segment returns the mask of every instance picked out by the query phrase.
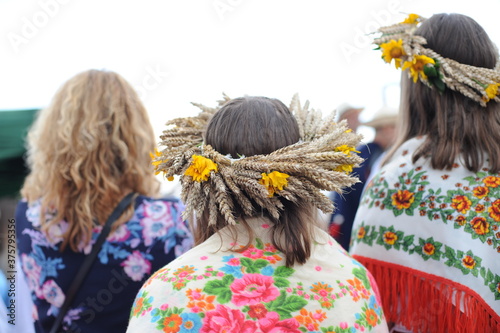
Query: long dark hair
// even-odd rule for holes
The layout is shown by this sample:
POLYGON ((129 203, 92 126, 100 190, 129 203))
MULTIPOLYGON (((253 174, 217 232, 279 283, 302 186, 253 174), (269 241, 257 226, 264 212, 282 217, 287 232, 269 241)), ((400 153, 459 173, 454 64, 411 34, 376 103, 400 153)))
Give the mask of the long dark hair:
MULTIPOLYGON (((213 116, 207 127, 205 135, 205 143, 210 145, 220 153, 224 155, 229 154, 234 158, 241 156, 250 156, 270 153, 278 149, 298 142, 300 138, 299 129, 296 120, 290 111, 280 100, 263 97, 243 97, 229 101, 213 116)), ((254 212, 253 216, 244 216, 242 208, 235 205, 234 212, 240 223, 247 230, 248 242, 244 248, 237 251, 243 251, 252 243, 254 233, 245 218, 255 216, 266 216, 274 222, 271 229, 273 245, 285 255, 287 267, 296 263, 303 264, 310 257, 313 234, 312 228, 316 223, 315 207, 305 202, 293 203, 281 198, 284 208, 281 213, 279 219, 274 219, 263 209, 254 212)), ((208 225, 208 216, 204 215, 197 220, 197 225, 194 232, 197 244, 201 243, 227 225, 220 213, 215 225, 208 225)), ((231 228, 232 237, 236 240, 238 236, 235 229, 231 228)))
MULTIPOLYGON (((400 131, 396 143, 389 154, 389 158, 402 143, 409 139, 426 134, 425 142, 412 154, 414 163, 421 157, 430 157, 431 165, 435 170, 451 169, 457 158, 461 157, 464 165, 469 171, 478 172, 487 161, 492 172, 500 172, 500 104, 491 100, 485 108, 459 93, 447 88, 444 93, 440 93, 435 89, 431 89, 420 82, 414 83, 407 77, 407 73, 403 71, 401 81, 401 104, 399 126, 400 131)), ((428 47, 443 56, 465 64, 492 69, 496 66, 498 59, 498 50, 481 26, 470 17, 459 14, 437 14, 425 20, 415 33, 426 38, 428 47)))

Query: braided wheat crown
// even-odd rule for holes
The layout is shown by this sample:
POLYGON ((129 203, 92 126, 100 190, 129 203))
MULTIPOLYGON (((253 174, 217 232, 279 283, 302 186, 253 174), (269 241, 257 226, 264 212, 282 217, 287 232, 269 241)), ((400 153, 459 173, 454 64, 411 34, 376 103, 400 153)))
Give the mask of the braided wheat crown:
POLYGON ((491 99, 500 102, 498 95, 500 83, 500 64, 498 60, 494 69, 484 68, 463 64, 451 59, 443 57, 431 49, 424 46, 428 43, 425 38, 414 34, 415 30, 426 19, 415 14, 411 14, 402 22, 389 26, 379 28, 378 32, 382 33, 381 37, 375 39, 374 42, 383 52, 382 58, 390 64, 394 59, 396 68, 409 69, 408 74, 416 83, 418 79, 431 88, 435 88, 442 92, 448 87, 479 103, 484 108, 491 99))
POLYGON ((290 108, 299 125, 300 141, 265 155, 257 155, 235 159, 224 156, 203 142, 203 134, 211 117, 230 99, 225 95, 213 109, 193 102, 202 111, 195 117, 178 118, 166 122, 167 128, 160 137, 162 150, 153 155, 153 164, 157 173, 161 172, 171 181, 174 175, 179 175, 182 186, 181 198, 186 206, 183 218, 193 219, 194 215, 201 216, 203 212, 208 212, 209 225, 216 223, 218 212, 222 215, 227 224, 235 225, 236 221, 233 208, 238 204, 246 216, 253 216, 264 208, 273 218, 278 219, 283 206, 280 197, 293 202, 306 201, 327 213, 333 211, 334 207, 332 201, 321 190, 341 192, 343 188, 353 185, 359 180, 349 173, 363 161, 355 152, 355 148, 360 142, 361 136, 349 130, 345 121, 337 123, 333 122, 335 111, 324 119, 321 112, 310 109, 308 101, 302 107, 297 94, 293 97, 290 108))

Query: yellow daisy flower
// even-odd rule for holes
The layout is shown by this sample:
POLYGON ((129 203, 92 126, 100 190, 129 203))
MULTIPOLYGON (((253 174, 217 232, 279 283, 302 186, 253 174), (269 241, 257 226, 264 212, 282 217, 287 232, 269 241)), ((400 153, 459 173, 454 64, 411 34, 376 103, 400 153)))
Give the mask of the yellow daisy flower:
POLYGON ((199 182, 203 181, 207 181, 211 171, 218 172, 218 165, 211 160, 200 155, 193 155, 192 158, 193 160, 191 164, 184 174, 188 176, 191 176, 193 180, 199 182))
POLYGON ((351 173, 353 170, 353 165, 349 164, 344 164, 346 165, 340 165, 334 169, 334 171, 341 172, 345 172, 347 174, 351 173))
POLYGON ((409 16, 400 24, 416 24, 420 22, 420 16, 416 14, 409 14, 409 16))
POLYGON ((390 40, 389 42, 381 44, 380 46, 382 50, 382 57, 386 63, 390 63, 394 58, 395 62, 395 66, 397 69, 401 67, 401 63, 402 59, 401 58, 406 55, 406 53, 403 48, 402 43, 403 43, 402 39, 397 40, 399 41, 394 40, 390 40))
POLYGON ((347 155, 349 155, 352 150, 352 152, 361 153, 358 151, 354 149, 356 148, 345 145, 341 145, 341 146, 335 148, 336 153, 337 152, 341 152, 347 155))
POLYGON ((495 98, 498 93, 498 89, 500 85, 500 84, 496 83, 492 84, 489 84, 485 89, 485 91, 487 95, 487 98, 485 95, 484 98, 485 102, 487 102, 491 99, 495 98))
POLYGON ((413 78, 413 82, 416 83, 420 75, 423 80, 427 80, 427 77, 424 72, 424 67, 428 64, 435 65, 435 60, 431 58, 424 55, 415 55, 411 61, 405 61, 401 70, 405 70, 409 68, 411 77, 413 78))
POLYGON ((270 174, 264 173, 261 174, 262 178, 259 181, 259 183, 267 187, 267 188, 269 192, 269 197, 272 197, 276 191, 284 190, 283 189, 284 187, 288 185, 287 177, 288 179, 289 175, 287 174, 276 171, 272 171, 274 172, 268 173, 270 174))

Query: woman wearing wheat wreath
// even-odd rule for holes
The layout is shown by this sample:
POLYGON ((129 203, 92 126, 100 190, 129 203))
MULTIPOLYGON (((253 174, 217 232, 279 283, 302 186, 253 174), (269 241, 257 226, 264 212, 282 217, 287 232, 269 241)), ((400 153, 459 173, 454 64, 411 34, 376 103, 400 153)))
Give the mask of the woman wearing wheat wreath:
POLYGON ((396 332, 500 332, 500 151, 500 99, 497 94, 500 83, 499 56, 497 49, 482 27, 470 17, 458 14, 437 14, 428 19, 413 14, 404 22, 380 29, 382 36, 374 41, 381 49, 385 61, 394 62, 397 68, 402 68, 401 121, 399 135, 386 163, 365 192, 358 209, 353 228, 351 254, 367 266, 379 284, 388 321, 394 323, 396 332))
POLYGON ((301 106, 297 96, 292 101, 291 110, 278 100, 262 97, 244 97, 231 100, 225 99, 214 109, 199 105, 202 111, 197 117, 171 120, 162 136, 163 151, 156 161, 157 169, 168 177, 180 175, 182 184, 182 197, 186 205, 186 213, 194 228, 197 247, 158 271, 145 284, 138 294, 132 309, 128 332, 292 332, 313 331, 350 332, 358 330, 368 332, 388 332, 377 294, 377 289, 366 269, 353 259, 325 232, 318 227, 317 207, 327 212, 332 210, 332 203, 320 190, 339 191, 357 181, 348 173, 362 161, 353 151, 361 137, 348 130, 345 123, 335 124, 332 117, 323 119, 319 112, 301 106))

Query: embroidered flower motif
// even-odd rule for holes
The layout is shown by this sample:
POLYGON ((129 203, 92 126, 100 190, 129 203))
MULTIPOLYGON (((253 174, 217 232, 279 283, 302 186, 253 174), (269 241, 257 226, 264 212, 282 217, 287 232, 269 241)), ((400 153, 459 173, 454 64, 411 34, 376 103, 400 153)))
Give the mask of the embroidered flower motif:
POLYGON ((240 279, 236 279, 230 286, 230 288, 233 293, 231 302, 237 306, 252 305, 264 302, 269 302, 277 298, 280 294, 278 289, 274 285, 274 281, 272 277, 259 274, 246 274, 240 279))
POLYGON ((366 230, 365 227, 360 227, 357 233, 357 237, 358 239, 362 239, 364 238, 366 234, 366 230))
POLYGON ((398 237, 395 233, 390 231, 386 231, 383 236, 383 238, 384 242, 390 245, 392 245, 397 241, 398 237))
POLYGON ((483 179, 483 183, 488 187, 495 188, 500 186, 500 177, 492 176, 488 176, 483 179))
POLYGON ((462 262, 463 266, 471 270, 475 267, 476 263, 476 262, 472 256, 466 255, 462 260, 462 262))
POLYGON ((218 172, 218 165, 211 160, 200 155, 193 155, 192 158, 193 161, 184 174, 188 176, 191 176, 193 180, 199 182, 203 181, 207 181, 209 177, 211 171, 218 172))
POLYGON ((460 215, 456 217, 455 222, 456 223, 460 226, 464 226, 466 222, 466 220, 465 216, 461 215, 460 215))
POLYGON ((146 311, 147 310, 151 307, 153 299, 152 295, 148 297, 148 292, 146 291, 142 291, 135 300, 132 309, 131 317, 139 317, 139 315, 145 315, 146 311))
POLYGON ((472 194, 477 198, 481 199, 488 195, 489 191, 487 187, 483 186, 476 186, 478 187, 474 187, 473 191, 472 189, 472 194))
POLYGON ((472 204, 468 197, 464 195, 456 195, 452 200, 452 202, 451 207, 455 209, 459 212, 463 214, 467 213, 468 210, 470 210, 472 204))
POLYGON ((402 70, 410 69, 410 75, 413 79, 414 84, 418 81, 419 75, 423 80, 427 80, 427 76, 424 72, 424 67, 429 64, 435 65, 435 60, 431 58, 424 55, 416 55, 409 61, 405 61, 402 67, 402 70))
POLYGON ((180 333, 194 333, 198 332, 202 325, 201 319, 200 319, 199 315, 198 315, 194 313, 183 313, 179 316, 182 318, 182 323, 180 327, 180 333))
POLYGON ((431 243, 427 242, 422 248, 423 251, 426 255, 431 256, 435 253, 435 245, 431 243))
POLYGON ((367 309, 365 312, 366 320, 369 326, 374 327, 377 325, 378 317, 377 313, 372 309, 367 309))
POLYGON ((249 308, 248 315, 252 318, 256 319, 264 318, 268 312, 268 311, 264 305, 260 303, 255 305, 250 305, 249 308))
POLYGON ((135 251, 129 255, 125 261, 120 264, 124 269, 125 273, 134 281, 138 281, 142 280, 145 275, 151 273, 151 263, 143 257, 140 251, 135 251))
POLYGON ((184 265, 176 270, 173 274, 181 278, 191 275, 195 272, 195 269, 193 265, 184 265))
POLYGON ((414 195, 414 193, 410 192, 407 190, 399 190, 396 192, 391 196, 392 200, 392 205, 398 209, 398 210, 411 208, 410 207, 415 200, 414 195))
POLYGON ((61 307, 65 299, 65 296, 61 289, 54 280, 48 280, 43 284, 42 288, 42 292, 44 297, 47 302, 56 307, 59 308, 61 307))
POLYGON ((317 331, 319 328, 319 322, 322 322, 325 318, 326 320, 326 313, 321 310, 317 310, 314 312, 310 312, 303 308, 303 309, 300 310, 300 315, 295 316, 294 318, 302 325, 310 331, 317 331))
POLYGON ((494 221, 499 222, 500 222, 500 199, 498 199, 494 201, 488 209, 489 215, 494 221))
POLYGON ((321 282, 317 282, 317 283, 312 284, 311 288, 310 286, 311 292, 312 292, 324 297, 329 296, 327 295, 333 291, 333 289, 329 284, 325 284, 321 282))
POLYGON ((474 217, 470 222, 471 226, 475 233, 479 235, 483 235, 489 233, 489 224, 484 217, 474 217))
POLYGON ((250 245, 248 249, 242 252, 242 255, 249 258, 254 259, 258 259, 262 257, 264 253, 264 251, 256 248, 252 245, 250 245))
POLYGON ((121 224, 110 236, 109 235, 107 241, 112 242, 122 242, 128 239, 131 233, 130 232, 125 224, 121 224))
POLYGON ((259 183, 267 187, 269 193, 269 197, 273 197, 276 192, 283 190, 284 187, 288 185, 287 177, 288 179, 289 175, 287 174, 276 171, 274 171, 268 174, 264 173, 261 174, 262 178, 259 181, 259 183))
POLYGON ((195 288, 197 289, 188 289, 186 292, 186 296, 188 297, 189 301, 187 305, 187 308, 191 309, 192 312, 196 313, 208 311, 216 309, 213 303, 215 299, 215 295, 209 295, 203 294, 201 289, 195 288))
POLYGON ((216 310, 208 312, 203 320, 203 325, 200 331, 202 333, 218 333, 222 332, 233 333, 253 333, 257 330, 257 326, 255 322, 249 320, 245 320, 245 315, 239 310, 230 308, 226 306, 218 304, 216 310))
POLYGON ((165 317, 163 321, 163 332, 168 333, 174 333, 179 332, 181 324, 182 324, 182 317, 177 314, 174 313, 169 316, 165 317))
POLYGON ((293 318, 287 319, 280 321, 278 313, 274 312, 270 312, 265 315, 265 317, 258 320, 259 326, 263 333, 303 333, 299 328, 300 324, 297 320, 293 318))
POLYGON ((403 43, 402 39, 397 40, 399 41, 394 40, 390 40, 389 42, 381 44, 380 47, 382 50, 382 57, 386 63, 390 63, 394 58, 395 62, 395 66, 397 69, 401 67, 402 56, 406 56, 402 43, 403 43))

